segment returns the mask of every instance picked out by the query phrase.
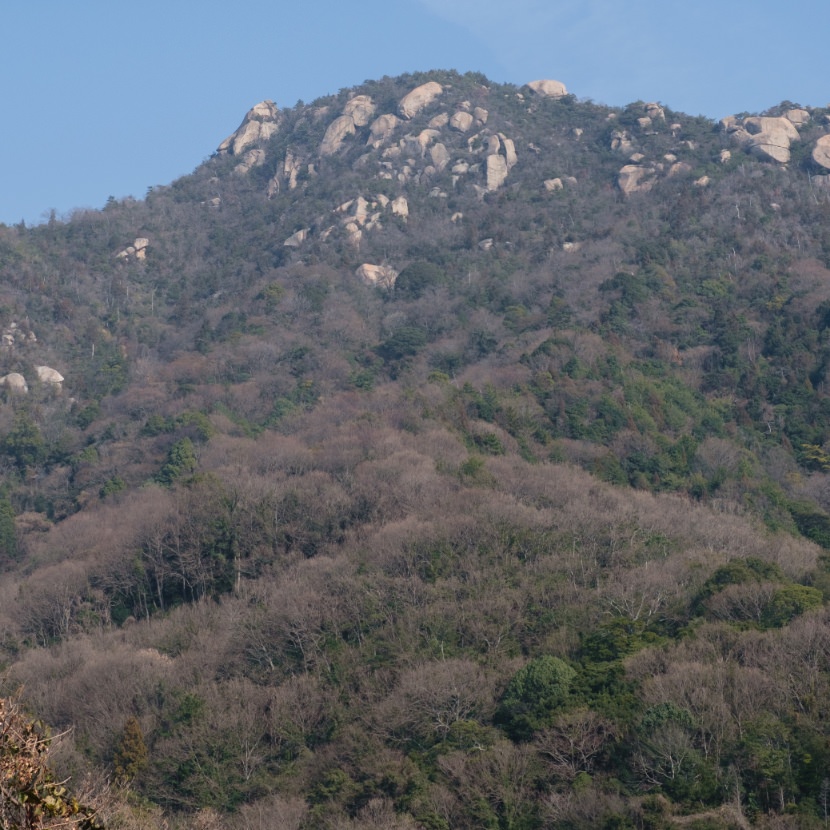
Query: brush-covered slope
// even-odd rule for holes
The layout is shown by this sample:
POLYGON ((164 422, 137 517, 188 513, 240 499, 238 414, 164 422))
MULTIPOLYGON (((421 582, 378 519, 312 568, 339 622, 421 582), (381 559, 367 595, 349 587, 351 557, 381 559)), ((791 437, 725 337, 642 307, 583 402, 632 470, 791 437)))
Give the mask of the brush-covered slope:
POLYGON ((57 728, 75 727, 57 757, 78 780, 91 770, 110 770, 125 790, 98 796, 113 822, 252 827, 667 827, 696 820, 712 827, 746 826, 772 814, 778 826, 821 826, 830 760, 825 714, 830 688, 825 602, 830 590, 824 548, 829 546, 830 208, 826 183, 827 112, 784 103, 764 114, 708 122, 651 102, 615 109, 577 100, 556 83, 502 86, 477 75, 436 72, 375 81, 290 110, 263 101, 195 172, 148 194, 34 228, 0 226, 0 369, 5 383, 0 413, 0 644, 7 692, 22 685, 28 705, 57 728))

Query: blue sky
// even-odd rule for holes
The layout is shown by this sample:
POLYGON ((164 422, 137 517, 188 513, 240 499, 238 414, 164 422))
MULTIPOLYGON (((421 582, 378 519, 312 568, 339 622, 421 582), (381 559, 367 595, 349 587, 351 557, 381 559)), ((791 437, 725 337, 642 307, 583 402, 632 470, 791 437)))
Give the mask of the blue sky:
POLYGON ((197 167, 237 125, 251 105, 267 98, 288 107, 373 78, 433 68, 483 71, 492 81, 521 84, 539 78, 560 79, 577 98, 618 106, 637 100, 657 100, 675 110, 717 118, 740 111, 758 112, 783 100, 823 107, 830 101, 830 52, 824 42, 830 31, 830 3, 793 0, 785 5, 769 0, 705 0, 680 4, 643 0, 366 0, 354 4, 336 0, 250 0, 244 3, 210 0, 146 0, 140 5, 107 0, 5 0, 3 14, 4 43, 0 55, 3 89, 0 123, 0 223, 42 222, 52 208, 65 217, 75 208, 101 208, 109 196, 142 198, 150 185, 165 184, 197 167))

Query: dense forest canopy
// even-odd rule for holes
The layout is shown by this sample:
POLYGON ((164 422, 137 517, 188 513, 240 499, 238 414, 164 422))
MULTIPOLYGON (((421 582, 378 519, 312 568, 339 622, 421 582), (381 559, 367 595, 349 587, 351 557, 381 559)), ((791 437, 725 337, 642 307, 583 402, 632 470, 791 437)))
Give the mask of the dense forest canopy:
POLYGON ((257 105, 215 155, 170 186, 35 227, 0 227, 0 693, 54 730, 45 782, 69 778, 97 819, 112 827, 246 828, 819 828, 830 817, 830 397, 830 201, 820 149, 830 113, 785 102, 765 113, 714 123, 642 101, 619 109, 496 83, 474 73, 434 72, 375 80, 307 105, 257 105), (766 148, 786 121, 795 137, 766 148))

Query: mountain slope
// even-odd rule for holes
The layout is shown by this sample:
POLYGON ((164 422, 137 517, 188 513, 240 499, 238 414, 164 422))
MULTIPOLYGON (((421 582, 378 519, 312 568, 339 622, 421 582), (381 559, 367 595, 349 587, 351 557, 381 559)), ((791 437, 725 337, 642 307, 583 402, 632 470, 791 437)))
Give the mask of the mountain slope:
POLYGON ((55 727, 76 727, 63 759, 67 772, 132 765, 129 785, 161 809, 249 826, 275 826, 263 816, 284 815, 285 826, 672 826, 672 815, 720 808, 724 828, 793 810, 819 826, 827 748, 823 714, 830 684, 824 639, 830 521, 828 417, 828 211, 822 150, 827 112, 784 103, 765 114, 710 122, 641 102, 616 110, 577 100, 558 85, 506 86, 473 74, 437 72, 372 82, 286 111, 264 101, 199 169, 166 187, 34 229, 0 227, 3 494, 0 500, 0 620, 7 689, 23 683, 30 704, 55 727), (148 756, 126 758, 138 728, 148 756), (54 368, 64 381, 39 380, 38 367, 54 368))

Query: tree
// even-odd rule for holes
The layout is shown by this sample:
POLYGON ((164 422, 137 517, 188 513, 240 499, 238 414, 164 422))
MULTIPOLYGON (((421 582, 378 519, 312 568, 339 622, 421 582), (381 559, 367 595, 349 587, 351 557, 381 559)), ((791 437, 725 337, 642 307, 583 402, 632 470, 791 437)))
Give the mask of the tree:
POLYGON ((20 472, 24 473, 27 467, 37 466, 46 459, 46 449, 45 442, 39 428, 25 410, 21 410, 16 416, 13 426, 2 442, 2 451, 14 460, 20 472))
POLYGON ((496 723, 502 725, 513 740, 527 740, 539 729, 551 724, 558 713, 567 705, 571 686, 577 674, 573 668, 559 658, 547 655, 533 660, 517 672, 508 685, 496 715, 496 723))
POLYGON ((114 754, 113 763, 113 768, 118 778, 124 781, 128 781, 136 777, 147 764, 148 760, 148 752, 141 727, 136 717, 132 716, 126 720, 121 738, 114 754))
POLYGON ((12 560, 16 559, 18 552, 17 536, 15 525, 15 512, 7 496, 4 492, 0 497, 0 562, 12 560))
POLYGON ((157 481, 162 484, 169 485, 182 476, 195 472, 197 461, 193 444, 190 438, 185 437, 173 444, 168 454, 168 460, 157 475, 157 481))

